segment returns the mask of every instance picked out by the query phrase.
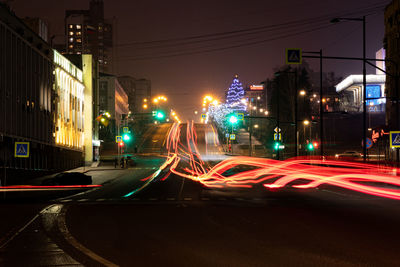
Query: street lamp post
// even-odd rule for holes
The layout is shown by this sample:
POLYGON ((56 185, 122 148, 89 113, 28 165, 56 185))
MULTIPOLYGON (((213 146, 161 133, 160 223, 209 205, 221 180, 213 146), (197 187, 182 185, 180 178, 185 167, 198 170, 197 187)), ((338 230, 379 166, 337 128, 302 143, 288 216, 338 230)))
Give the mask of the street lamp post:
POLYGON ((363 146, 363 158, 364 164, 366 161, 366 156, 367 152, 366 145, 366 127, 367 129, 366 122, 367 117, 366 114, 366 62, 366 17, 364 16, 361 18, 335 18, 331 20, 331 23, 337 23, 341 21, 341 20, 356 21, 361 21, 363 25, 363 130, 362 128, 363 133, 362 138, 363 138, 362 142, 363 146))

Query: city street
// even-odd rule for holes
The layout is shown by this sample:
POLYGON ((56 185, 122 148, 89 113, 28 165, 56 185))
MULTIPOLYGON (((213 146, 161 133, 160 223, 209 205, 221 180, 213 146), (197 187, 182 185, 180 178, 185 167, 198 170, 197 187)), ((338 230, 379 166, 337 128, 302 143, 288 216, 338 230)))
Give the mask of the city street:
MULTIPOLYGON (((151 156, 142 157, 135 167, 122 170, 110 170, 97 171, 107 173, 118 172, 118 177, 98 188, 31 206, 10 203, 6 206, 2 206, 3 214, 10 214, 10 223, 23 227, 31 218, 35 218, 15 236, 17 229, 8 226, 7 239, 2 239, 1 252, 2 264, 6 266, 26 266, 33 262, 42 265, 129 266, 137 265, 142 266, 251 266, 286 265, 307 266, 313 265, 340 266, 367 265, 372 266, 398 266, 398 246, 400 215, 398 201, 363 194, 330 186, 322 186, 316 189, 302 189, 284 188, 280 190, 268 190, 261 185, 251 188, 209 188, 202 184, 175 174, 168 175, 168 168, 158 169, 166 158, 151 156)), ((206 156, 208 150, 215 155, 219 149, 209 149, 205 136, 212 136, 211 126, 195 126, 197 134, 197 148, 206 156)), ((147 136, 147 143, 160 137, 160 131, 166 136, 170 128, 163 124, 147 136)), ((181 140, 186 139, 187 131, 181 130, 181 140)), ((161 153, 153 149, 152 153, 161 153)), ((211 147, 218 145, 212 142, 211 147)))

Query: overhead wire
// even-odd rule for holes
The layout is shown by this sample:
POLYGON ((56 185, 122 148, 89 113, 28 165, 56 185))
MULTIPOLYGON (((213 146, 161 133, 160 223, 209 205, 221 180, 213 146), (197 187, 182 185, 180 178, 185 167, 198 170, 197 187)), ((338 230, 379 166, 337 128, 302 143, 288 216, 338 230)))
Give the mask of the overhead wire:
POLYGON ((193 36, 160 40, 129 43, 118 45, 119 48, 133 46, 136 51, 141 49, 146 50, 153 50, 150 55, 142 53, 138 55, 122 56, 121 59, 130 60, 146 60, 166 58, 188 55, 207 53, 260 44, 316 31, 330 27, 332 25, 327 23, 328 18, 336 17, 353 16, 360 14, 368 15, 376 14, 376 10, 385 7, 381 4, 371 6, 357 11, 340 14, 331 14, 308 19, 298 20, 283 23, 224 32, 193 36), (229 40, 229 46, 224 43, 214 44, 222 40, 229 40), (259 35, 263 33, 270 33, 270 37, 262 39, 265 35, 259 35), (176 51, 164 51, 172 47, 176 51), (194 45, 202 45, 200 48, 194 45))

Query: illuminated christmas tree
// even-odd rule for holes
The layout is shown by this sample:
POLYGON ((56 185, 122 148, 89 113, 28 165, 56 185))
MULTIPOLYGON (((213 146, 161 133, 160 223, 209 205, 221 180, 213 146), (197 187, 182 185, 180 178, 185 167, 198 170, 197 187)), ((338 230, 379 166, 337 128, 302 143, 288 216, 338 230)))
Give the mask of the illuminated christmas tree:
POLYGON ((242 110, 242 111, 246 110, 246 108, 245 104, 240 101, 244 98, 244 91, 243 87, 238 78, 238 77, 237 73, 234 77, 233 81, 227 92, 226 98, 226 102, 229 107, 235 110, 242 110))

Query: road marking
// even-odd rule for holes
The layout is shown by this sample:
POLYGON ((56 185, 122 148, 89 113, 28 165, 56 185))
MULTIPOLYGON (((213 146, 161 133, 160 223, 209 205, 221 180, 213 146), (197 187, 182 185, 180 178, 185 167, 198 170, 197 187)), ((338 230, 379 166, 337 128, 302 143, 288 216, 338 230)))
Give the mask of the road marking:
POLYGON ((93 260, 105 266, 110 267, 118 267, 118 265, 114 264, 114 263, 103 258, 84 246, 75 239, 70 233, 67 226, 66 219, 66 209, 62 209, 57 219, 58 219, 58 227, 59 231, 63 236, 66 241, 73 247, 89 257, 93 260))
POLYGON ((155 201, 159 199, 156 198, 149 198, 150 201, 155 201))
POLYGON ((189 197, 188 197, 183 199, 186 201, 191 201, 193 199, 189 197))
POLYGON ((78 202, 82 202, 89 201, 89 199, 79 199, 78 202))
POLYGON ((239 201, 244 201, 244 199, 242 198, 234 198, 239 201))
POLYGON ((177 199, 173 198, 168 198, 165 200, 169 201, 173 201, 177 199))
POLYGON ((63 203, 70 202, 73 200, 71 199, 62 199, 64 200, 59 201, 63 203))

